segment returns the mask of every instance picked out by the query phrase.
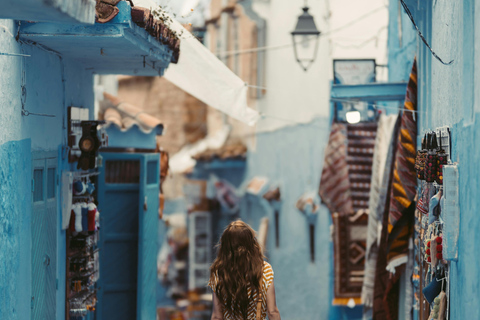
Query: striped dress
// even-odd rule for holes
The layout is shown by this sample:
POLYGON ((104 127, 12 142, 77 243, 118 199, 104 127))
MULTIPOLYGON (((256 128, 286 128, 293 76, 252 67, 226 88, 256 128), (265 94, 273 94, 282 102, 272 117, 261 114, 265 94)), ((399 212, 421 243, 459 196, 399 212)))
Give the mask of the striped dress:
MULTIPOLYGON (((265 320, 267 315, 267 310, 266 297, 267 291, 270 286, 273 282, 274 278, 274 274, 273 270, 271 266, 268 262, 264 262, 263 275, 261 283, 262 301, 262 314, 261 319, 265 320)), ((255 294, 249 304, 248 311, 248 318, 244 320, 254 320, 256 319, 257 298, 257 294, 255 294)), ((229 311, 225 310, 224 311, 223 319, 226 320, 243 320, 243 319, 231 315, 229 311)), ((218 283, 216 277, 213 281, 209 281, 208 286, 210 286, 215 293, 216 284, 218 283)), ((250 288, 249 293, 250 295, 250 288)))

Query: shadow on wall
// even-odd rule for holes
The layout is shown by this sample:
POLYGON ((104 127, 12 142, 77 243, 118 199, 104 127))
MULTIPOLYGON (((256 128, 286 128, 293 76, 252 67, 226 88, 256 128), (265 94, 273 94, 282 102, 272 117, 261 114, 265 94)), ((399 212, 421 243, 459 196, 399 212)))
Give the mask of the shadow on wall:
POLYGON ((31 255, 30 251, 31 245, 31 191, 31 142, 29 138, 21 141, 13 141, 0 145, 0 270, 0 319, 9 319, 13 320, 30 318, 31 280, 31 255))

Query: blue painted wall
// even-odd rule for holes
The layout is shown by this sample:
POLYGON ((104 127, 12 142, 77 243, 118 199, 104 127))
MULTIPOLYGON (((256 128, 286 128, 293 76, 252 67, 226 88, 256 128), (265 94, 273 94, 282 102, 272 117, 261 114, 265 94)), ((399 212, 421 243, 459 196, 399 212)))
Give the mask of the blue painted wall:
MULTIPOLYGON (((410 20, 398 0, 391 0, 389 3, 389 14, 388 37, 387 47, 388 55, 388 68, 389 82, 395 82, 408 81, 410 70, 416 51, 417 40, 414 28, 410 20)), ((417 5, 415 0, 405 0, 406 3, 414 12, 417 5)))
POLYGON ((0 144, 0 319, 29 319, 31 288, 31 268, 30 264, 31 250, 31 239, 30 235, 31 223, 31 192, 24 192, 31 189, 31 167, 30 146, 32 142, 28 139, 20 141, 14 141, 0 144))
POLYGON ((331 310, 332 274, 332 245, 330 239, 330 215, 326 207, 322 206, 316 222, 315 249, 315 263, 310 263, 308 224, 306 218, 295 206, 300 196, 309 191, 318 190, 324 156, 324 150, 328 140, 330 124, 325 117, 309 124, 287 127, 273 132, 257 134, 256 150, 248 152, 247 180, 257 176, 266 176, 272 181, 280 184, 282 199, 279 224, 280 232, 280 248, 275 248, 275 235, 273 211, 269 210, 269 206, 264 199, 249 199, 250 204, 242 207, 242 218, 258 230, 260 217, 267 216, 270 222, 267 244, 267 255, 274 270, 277 301, 283 319, 327 319, 331 310))
MULTIPOLYGON (((29 55, 29 57, 21 57, 0 55, 0 130, 0 187, 2 187, 0 209, 0 226, 11 231, 6 233, 0 232, 2 243, 9 244, 8 250, 0 250, 0 258, 3 266, 9 266, 8 270, 0 267, 0 300, 9 308, 0 307, 0 319, 30 319, 31 279, 30 263, 31 229, 30 225, 31 213, 31 152, 36 151, 58 151, 61 145, 66 143, 66 111, 68 106, 89 107, 93 113, 93 77, 91 71, 86 71, 84 67, 75 61, 60 57, 54 53, 36 46, 17 42, 14 37, 17 31, 17 24, 11 20, 0 20, 0 53, 13 53, 29 55), (56 117, 22 116, 22 106, 30 112, 54 115, 56 117), (22 250, 18 250, 19 243, 23 243, 22 250), (14 184, 6 189, 7 183, 14 184), (10 309, 18 310, 12 314, 10 309), (18 253, 11 256, 12 251, 18 253)), ((65 319, 65 232, 61 230, 61 213, 58 205, 57 258, 57 277, 58 281, 57 300, 57 319, 65 319)), ((58 172, 63 169, 69 170, 73 169, 59 150, 58 172)))
MULTIPOLYGON (((425 131, 447 125, 451 127, 452 145, 452 160, 459 163, 460 231, 458 253, 458 262, 451 262, 450 281, 450 319, 480 319, 480 310, 478 306, 478 296, 480 292, 480 256, 472 252, 472 244, 480 241, 480 220, 478 216, 480 184, 480 168, 478 164, 480 157, 480 86, 477 76, 480 72, 480 64, 474 62, 479 60, 478 47, 480 43, 480 34, 473 32, 478 26, 474 24, 480 17, 473 0, 466 0, 454 2, 442 1, 420 1, 409 1, 415 9, 415 17, 420 28, 438 55, 445 61, 455 60, 450 66, 446 66, 437 61, 418 38, 416 49, 418 68, 419 104, 419 140, 425 131)), ((390 60, 394 77, 403 77, 410 69, 401 70, 401 65, 397 65, 396 61, 390 60)), ((391 15, 397 5, 396 1, 390 1, 391 15)), ((389 51, 395 52, 393 41, 389 40, 389 51)), ((396 23, 390 18, 390 27, 396 23)), ((395 35, 395 28, 391 27, 391 33, 395 35)), ((406 54, 399 61, 406 59, 406 54)))
POLYGON ((480 319, 480 311, 477 298, 480 291, 480 257, 472 252, 471 244, 480 240, 479 230, 480 224, 478 217, 480 182, 480 169, 478 165, 480 158, 480 151, 478 147, 480 143, 480 104, 479 95, 480 83, 476 83, 479 70, 477 48, 480 43, 480 34, 474 34, 475 23, 478 19, 478 12, 474 12, 474 0, 466 0, 458 2, 437 2, 427 9, 431 12, 426 15, 426 24, 431 24, 431 40, 437 53, 446 61, 455 60, 451 66, 445 66, 438 62, 423 47, 418 47, 420 62, 430 67, 425 71, 425 76, 431 78, 424 93, 426 104, 421 107, 421 111, 425 112, 421 125, 421 132, 441 126, 450 125, 452 134, 452 160, 459 163, 460 231, 458 254, 458 262, 451 262, 451 298, 450 319, 480 319))

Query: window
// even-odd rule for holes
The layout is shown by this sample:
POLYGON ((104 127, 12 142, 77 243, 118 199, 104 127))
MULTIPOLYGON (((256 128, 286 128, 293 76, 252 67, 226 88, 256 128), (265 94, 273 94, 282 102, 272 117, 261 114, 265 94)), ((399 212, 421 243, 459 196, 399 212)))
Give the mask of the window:
POLYGON ((106 164, 105 175, 105 179, 106 183, 133 183, 138 184, 140 181, 140 162, 136 160, 122 160, 120 161, 107 161, 106 164))
POLYGON ((156 161, 148 161, 147 166, 147 184, 153 184, 157 183, 159 175, 158 170, 159 163, 156 161))
POLYGON ((50 199, 55 198, 55 194, 56 176, 56 169, 54 168, 48 168, 47 175, 47 199, 50 199))
POLYGON ((43 174, 44 170, 42 169, 35 169, 34 172, 34 179, 33 186, 34 184, 33 196, 33 200, 34 202, 43 201, 43 174))

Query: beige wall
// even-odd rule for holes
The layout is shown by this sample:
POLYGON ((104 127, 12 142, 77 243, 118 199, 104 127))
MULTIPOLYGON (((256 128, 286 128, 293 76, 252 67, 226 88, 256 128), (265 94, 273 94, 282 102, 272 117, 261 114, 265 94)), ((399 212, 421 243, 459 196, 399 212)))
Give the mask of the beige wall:
POLYGON ((158 138, 158 141, 165 150, 171 154, 178 152, 185 144, 195 142, 205 137, 207 130, 207 106, 202 102, 177 87, 163 78, 155 77, 129 77, 119 80, 119 86, 118 95, 121 100, 128 102, 142 109, 149 114, 155 116, 163 122, 166 128, 164 135, 158 138))
MULTIPOLYGON (((255 21, 251 20, 245 13, 244 8, 239 4, 237 0, 212 0, 210 7, 212 18, 207 22, 208 44, 209 49, 213 52, 234 72, 245 82, 251 85, 265 85, 257 83, 257 78, 258 66, 256 53, 248 53, 224 56, 224 52, 231 51, 245 50, 257 47, 258 41, 258 31, 255 21)), ((219 112, 215 110, 209 109, 209 131, 221 126, 221 123, 215 123, 214 120, 226 122, 232 127, 231 139, 236 140, 241 140, 250 148, 254 148, 254 128, 246 125, 236 120, 229 118, 223 118, 218 116, 219 112)), ((249 106, 255 109, 257 100, 257 90, 249 87, 247 101, 249 106)))
MULTIPOLYGON (((165 127, 164 135, 157 138, 161 147, 168 152, 171 156, 180 150, 184 145, 195 142, 205 137, 207 133, 207 116, 209 108, 202 102, 177 87, 165 79, 158 77, 122 77, 119 79, 118 96, 121 100, 132 104, 142 109, 149 114, 154 116, 161 120, 165 127)), ((163 185, 163 190, 166 199, 170 199, 179 197, 183 195, 183 189, 184 179, 183 175, 178 174, 174 175, 170 173, 163 185)))

